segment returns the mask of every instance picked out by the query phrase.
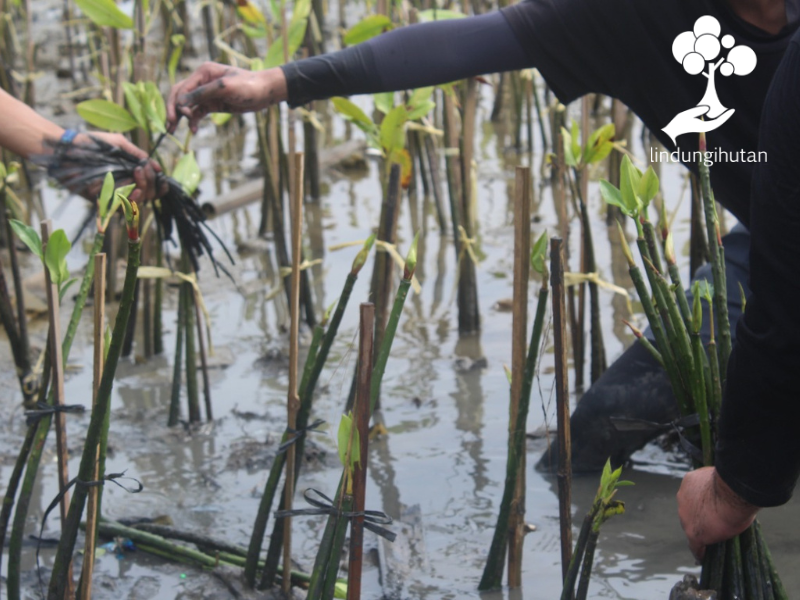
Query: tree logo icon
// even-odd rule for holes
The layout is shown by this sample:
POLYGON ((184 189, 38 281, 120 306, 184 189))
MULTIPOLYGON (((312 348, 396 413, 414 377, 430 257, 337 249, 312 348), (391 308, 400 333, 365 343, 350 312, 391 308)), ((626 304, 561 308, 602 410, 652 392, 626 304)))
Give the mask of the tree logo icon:
POLYGON ((734 114, 734 109, 725 107, 720 101, 716 91, 715 78, 718 72, 723 77, 748 75, 755 69, 757 62, 756 54, 750 47, 736 44, 732 35, 727 34, 720 37, 721 28, 718 20, 712 16, 706 15, 697 19, 692 30, 681 33, 675 38, 672 47, 673 56, 690 75, 702 75, 708 79, 705 93, 698 105, 679 114, 662 130, 676 143, 676 138, 685 133, 695 133, 712 131, 726 122, 734 114))

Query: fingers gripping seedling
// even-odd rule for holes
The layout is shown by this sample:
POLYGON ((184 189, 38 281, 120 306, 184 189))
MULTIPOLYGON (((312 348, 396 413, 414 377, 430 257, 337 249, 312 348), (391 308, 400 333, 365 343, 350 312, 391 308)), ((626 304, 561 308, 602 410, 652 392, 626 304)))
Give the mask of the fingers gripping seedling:
POLYGON ((708 80, 705 94, 697 105, 710 108, 705 114, 706 119, 716 119, 728 110, 719 100, 716 89, 715 76, 717 72, 726 77, 733 75, 743 76, 749 74, 755 69, 757 61, 755 52, 748 46, 736 45, 733 36, 728 34, 721 36, 721 26, 716 18, 706 15, 697 19, 692 30, 681 33, 675 38, 672 48, 674 58, 681 64, 686 72, 692 75, 703 74, 708 80))

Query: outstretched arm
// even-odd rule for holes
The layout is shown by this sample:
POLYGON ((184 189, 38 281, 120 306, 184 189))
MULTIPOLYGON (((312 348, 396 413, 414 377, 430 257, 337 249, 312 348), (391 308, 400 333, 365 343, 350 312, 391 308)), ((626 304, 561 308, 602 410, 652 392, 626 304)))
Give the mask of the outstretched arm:
POLYGON ((339 95, 349 95, 410 89, 454 81, 476 75, 523 68, 530 65, 525 52, 502 12, 493 12, 481 16, 419 24, 397 29, 341 51, 291 63, 282 67, 259 72, 253 72, 214 63, 206 63, 187 79, 173 87, 167 104, 168 120, 172 128, 176 127, 178 111, 189 117, 190 127, 195 131, 200 118, 211 112, 248 112, 262 109, 277 102, 288 101, 293 107, 313 100, 339 95))
MULTIPOLYGON (((24 158, 51 152, 47 142, 56 142, 61 139, 65 132, 63 128, 43 117, 27 105, 0 89, 0 112, 3 116, 3 125, 0 129, 0 145, 24 158)), ((120 134, 102 133, 92 133, 91 135, 102 139, 108 143, 117 146, 142 160, 144 164, 134 171, 134 178, 137 188, 131 195, 131 199, 136 201, 153 199, 156 195, 155 171, 161 169, 154 161, 146 162, 147 154, 120 134)), ((87 134, 79 134, 73 139, 74 143, 88 142, 87 134)), ((98 190, 92 189, 89 193, 94 196, 98 190)))

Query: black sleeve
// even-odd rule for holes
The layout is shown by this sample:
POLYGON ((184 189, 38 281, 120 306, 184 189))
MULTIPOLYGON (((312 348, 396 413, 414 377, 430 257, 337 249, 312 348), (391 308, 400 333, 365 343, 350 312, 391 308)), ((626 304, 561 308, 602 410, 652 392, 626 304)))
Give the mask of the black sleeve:
POLYGON ((290 106, 298 106, 313 100, 339 95, 351 95, 411 89, 449 82, 483 74, 524 68, 528 66, 526 54, 502 13, 492 12, 481 16, 432 22, 404 27, 385 33, 363 43, 338 52, 290 63, 282 67, 287 82, 290 106))
POLYGON ((723 480, 742 498, 756 506, 774 506, 788 502, 800 474, 800 398, 797 393, 800 373, 800 179, 797 169, 800 153, 800 32, 794 36, 774 77, 765 101, 760 130, 759 151, 766 151, 766 162, 757 163, 751 190, 751 295, 748 299, 745 314, 738 324, 736 341, 729 365, 721 414, 715 466, 723 480))

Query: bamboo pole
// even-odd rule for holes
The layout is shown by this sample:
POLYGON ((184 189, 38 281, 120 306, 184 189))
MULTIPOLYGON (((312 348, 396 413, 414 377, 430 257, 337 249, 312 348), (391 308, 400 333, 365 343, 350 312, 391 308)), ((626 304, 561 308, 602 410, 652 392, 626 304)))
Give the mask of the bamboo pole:
MULTIPOLYGON (((353 495, 354 511, 362 513, 365 509, 366 478, 368 457, 369 423, 369 401, 371 382, 373 355, 374 323, 374 304, 363 302, 360 306, 360 325, 358 379, 354 421, 359 435, 359 460, 354 470, 353 481, 353 495)), ((361 579, 363 563, 363 542, 364 516, 352 518, 351 523, 347 600, 361 600, 361 579)))
MULTIPOLYGON (((513 439, 516 430, 520 427, 525 428, 525 422, 518 422, 522 415, 520 411, 523 387, 525 382, 528 287, 530 272, 530 213, 532 186, 530 167, 517 167, 516 172, 514 217, 514 270, 513 293, 511 405, 509 427, 509 436, 513 439)), ((524 516, 525 512, 525 454, 523 451, 517 458, 516 479, 508 526, 509 531, 508 548, 508 584, 510 588, 519 588, 522 584, 522 553, 525 530, 524 516)))
MULTIPOLYGON (((290 310, 291 319, 289 355, 289 386, 287 404, 288 429, 292 430, 296 428, 296 420, 300 402, 298 395, 298 348, 300 309, 300 268, 302 244, 302 224, 303 176, 304 168, 303 153, 296 153, 290 157, 293 161, 292 175, 294 179, 292 183, 291 212, 292 269, 290 310)), ((286 451, 286 471, 284 504, 287 510, 291 510, 294 491, 295 450, 294 443, 286 451)), ((287 517, 284 521, 283 560, 284 572, 291 571, 291 518, 287 517)), ((282 589, 285 594, 290 593, 291 583, 290 577, 282 580, 282 589)))
POLYGON ((565 315, 564 272, 564 244, 562 239, 554 237, 551 241, 551 275, 553 306, 553 324, 555 356, 557 415, 559 461, 558 471, 559 507, 561 541, 562 579, 566 579, 572 551, 571 504, 571 438, 570 434, 566 328, 565 315))
POLYGON ((197 294, 192 287, 192 303, 194 308, 201 364, 201 373, 203 381, 204 402, 206 413, 206 419, 209 423, 213 421, 213 415, 207 356, 203 323, 203 317, 201 313, 197 299, 197 294))
MULTIPOLYGON (((45 275, 50 333, 49 337, 51 357, 52 378, 54 397, 54 406, 65 406, 64 376, 64 369, 60 329, 59 290, 56 283, 52 281, 49 270, 45 265, 45 275)), ((69 493, 65 491, 69 482, 68 462, 69 458, 68 453, 66 425, 66 418, 64 412, 56 412, 55 417, 56 443, 57 447, 59 492, 63 494, 60 506, 62 532, 66 524, 69 502, 69 493)), ((48 241, 52 232, 52 224, 49 219, 41 223, 42 252, 45 256, 48 241)), ((72 561, 70 561, 66 571, 65 591, 68 596, 74 596, 72 561)))
MULTIPOLYGON (((102 375, 104 360, 105 286, 106 255, 101 253, 95 256, 94 273, 94 336, 93 359, 93 389, 92 402, 95 407, 97 400, 97 395, 102 375)), ((92 580, 95 553, 97 520, 98 488, 93 486, 89 491, 87 506, 87 510, 84 558, 82 576, 82 586, 80 590, 80 600, 91 600, 92 580)), ((98 465, 95 465, 93 480, 98 480, 98 465)), ((99 461, 99 446, 96 455, 99 461)))

